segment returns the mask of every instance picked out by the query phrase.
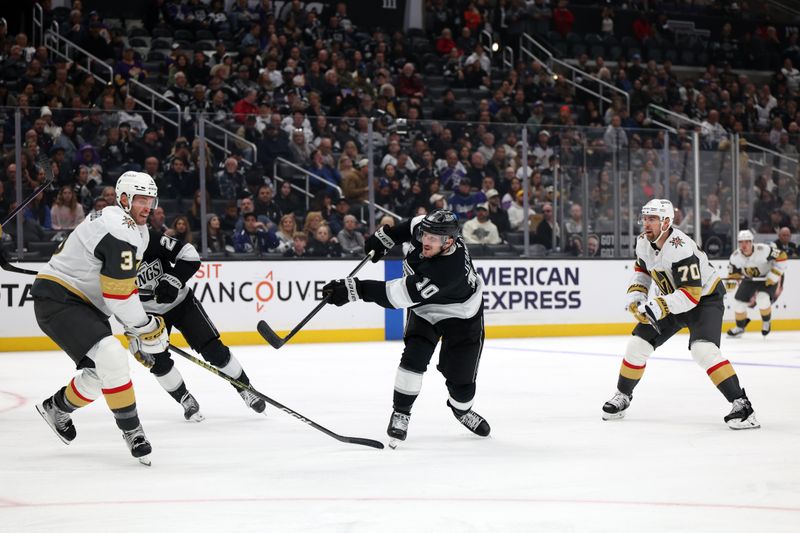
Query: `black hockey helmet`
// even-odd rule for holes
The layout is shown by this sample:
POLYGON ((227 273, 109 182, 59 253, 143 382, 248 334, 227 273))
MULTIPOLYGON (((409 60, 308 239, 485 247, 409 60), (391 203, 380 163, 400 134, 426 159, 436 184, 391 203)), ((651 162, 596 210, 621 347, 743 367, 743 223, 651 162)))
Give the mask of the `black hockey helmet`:
POLYGON ((428 213, 417 226, 417 238, 421 240, 422 233, 424 232, 445 237, 451 237, 454 239, 460 234, 460 228, 458 220, 456 216, 452 211, 443 209, 438 209, 428 213))

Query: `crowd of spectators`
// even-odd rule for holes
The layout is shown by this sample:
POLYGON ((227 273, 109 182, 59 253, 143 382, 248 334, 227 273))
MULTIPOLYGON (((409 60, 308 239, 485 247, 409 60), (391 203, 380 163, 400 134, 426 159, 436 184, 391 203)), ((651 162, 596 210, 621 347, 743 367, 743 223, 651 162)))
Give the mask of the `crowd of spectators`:
MULTIPOLYGON (((601 255, 601 237, 614 232, 616 216, 624 234, 639 205, 654 197, 669 197, 678 208, 676 224, 691 233, 698 222, 705 236, 730 234, 736 225, 764 233, 799 232, 796 163, 799 142, 800 54, 796 32, 781 37, 765 28, 763 35, 780 54, 781 68, 756 77, 733 69, 726 59, 708 65, 700 75, 678 77, 671 61, 643 61, 639 54, 613 62, 583 54, 574 58, 578 67, 630 94, 630 108, 621 96, 603 107, 590 95, 553 76, 537 61, 521 61, 505 70, 484 49, 477 36, 487 29, 512 46, 521 32, 569 34, 572 22, 567 0, 499 1, 427 1, 425 30, 389 31, 356 27, 344 1, 319 14, 295 0, 276 14, 270 1, 237 0, 229 11, 221 1, 153 2, 140 26, 111 24, 76 0, 59 27, 64 36, 113 66, 114 78, 105 85, 72 63, 30 43, 27 34, 7 35, 7 23, 0 20, 0 116, 3 165, 0 169, 0 216, 13 208, 16 165, 21 165, 24 197, 46 178, 38 156, 49 155, 56 183, 26 209, 25 239, 60 238, 90 213, 112 203, 115 178, 127 170, 141 170, 155 177, 163 204, 152 215, 151 227, 194 243, 205 226, 212 253, 328 257, 362 254, 370 167, 380 223, 427 212, 438 207, 452 208, 462 222, 466 242, 489 245, 519 244, 520 233, 528 224, 532 242, 544 249, 577 255, 601 255), (693 125, 679 122, 671 134, 651 123, 645 110, 651 102, 700 123, 702 211, 694 214, 692 141, 693 125), (179 104, 182 135, 137 104, 130 79, 141 81, 179 104), (733 222, 731 178, 734 134, 740 137, 740 221, 733 222), (14 111, 21 113, 23 160, 14 158, 14 111), (201 219, 200 168, 204 151, 208 215, 201 219), (204 148, 194 130, 200 112, 212 123, 204 148), (227 154, 217 149, 224 129, 239 136, 227 154), (751 146, 764 146, 785 157, 765 157, 751 146), (529 177, 529 211, 524 210, 524 177, 529 177), (523 130, 531 146, 527 159, 522 152, 523 130)), ((657 39, 658 31, 641 20, 627 31, 613 25, 614 12, 608 7, 596 31, 657 39)))

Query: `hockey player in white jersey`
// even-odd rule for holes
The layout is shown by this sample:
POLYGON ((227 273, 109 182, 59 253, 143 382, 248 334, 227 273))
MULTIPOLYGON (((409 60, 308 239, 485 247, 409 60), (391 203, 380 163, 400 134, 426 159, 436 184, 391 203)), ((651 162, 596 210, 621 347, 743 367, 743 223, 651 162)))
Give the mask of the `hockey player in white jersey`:
POLYGON ((145 223, 150 212, 157 203, 157 188, 151 176, 138 172, 125 172, 118 180, 116 186, 116 205, 107 207, 87 218, 70 234, 36 278, 32 288, 35 316, 40 327, 74 362, 80 372, 54 394, 35 407, 64 443, 69 444, 77 435, 70 413, 93 402, 102 394, 112 412, 132 455, 148 466, 151 449, 138 417, 133 385, 129 373, 128 352, 112 334, 108 318, 113 314, 125 328, 132 351, 145 360, 163 351, 169 343, 162 319, 145 313, 136 288, 136 268, 147 245, 148 235, 145 223))
MULTIPOLYGON (((249 386, 250 380, 238 360, 221 341, 219 333, 191 289, 186 284, 199 269, 201 262, 196 249, 189 243, 181 243, 172 237, 150 230, 150 239, 138 270, 138 285, 145 311, 163 317, 168 331, 177 327, 192 348, 202 355, 204 359, 241 383, 249 386)), ((168 351, 154 355, 153 361, 142 361, 156 378, 159 384, 183 407, 185 419, 198 422, 203 420, 197 400, 188 390, 168 351)), ((236 389, 246 405, 258 413, 264 413, 266 405, 264 401, 245 389, 236 389)))
POLYGON ((750 321, 747 317, 747 308, 754 295, 762 322, 761 332, 764 337, 771 331, 772 303, 776 296, 776 290, 786 269, 787 254, 772 244, 754 243, 754 236, 750 230, 741 230, 738 235, 738 248, 729 258, 729 278, 741 280, 734 296, 733 307, 735 314, 736 326, 726 332, 728 336, 734 338, 741 337, 750 321))
POLYGON ((394 245, 402 245, 405 256, 403 265, 404 277, 386 282, 353 278, 333 281, 323 287, 323 293, 331 304, 339 306, 361 299, 388 308, 408 308, 408 319, 404 334, 404 349, 396 376, 393 397, 393 410, 387 430, 392 448, 406 438, 412 407, 421 389, 423 376, 438 343, 442 341, 437 368, 445 377, 448 394, 447 403, 457 420, 475 434, 484 437, 490 435, 490 424, 472 409, 476 388, 476 379, 484 338, 482 283, 474 268, 466 246, 461 238, 457 217, 449 210, 435 210, 425 216, 417 216, 403 221, 394 227, 384 225, 365 241, 365 251, 373 254, 373 262, 378 262, 394 245))
POLYGON ((624 418, 631 401, 633 390, 643 375, 647 360, 657 348, 685 326, 690 330, 689 348, 694 361, 704 369, 712 382, 733 406, 724 420, 731 429, 747 429, 760 427, 750 403, 730 362, 723 358, 720 348, 722 325, 724 288, 716 271, 694 241, 672 225, 675 210, 669 200, 655 199, 646 203, 641 212, 643 232, 637 240, 634 273, 628 289, 628 309, 639 323, 634 329, 627 346, 618 377, 617 392, 602 408, 602 417, 605 421, 624 418), (650 296, 651 282, 655 284, 655 294, 650 296))

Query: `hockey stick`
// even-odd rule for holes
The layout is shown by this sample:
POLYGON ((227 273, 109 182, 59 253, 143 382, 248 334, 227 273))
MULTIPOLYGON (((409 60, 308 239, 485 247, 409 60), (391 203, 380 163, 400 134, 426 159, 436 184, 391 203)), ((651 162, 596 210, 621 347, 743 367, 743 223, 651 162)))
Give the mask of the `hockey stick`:
POLYGON ((361 445, 383 450, 384 446, 382 442, 370 439, 357 437, 351 437, 340 435, 322 426, 254 389, 250 385, 246 385, 222 372, 217 368, 191 355, 183 350, 170 344, 169 349, 173 352, 181 356, 215 374, 238 388, 247 390, 251 393, 268 403, 304 423, 341 442, 361 445))
MULTIPOLYGON (((37 160, 45 172, 46 180, 34 189, 30 195, 25 199, 13 210, 7 216, 0 225, 0 237, 2 234, 2 227, 8 223, 43 191, 47 188, 54 182, 54 178, 52 170, 52 162, 47 156, 42 156, 37 160)), ((1 247, 0 248, 0 268, 7 271, 29 275, 37 275, 39 272, 13 266, 7 259, 1 247)))
MULTIPOLYGON (((306 325, 327 303, 327 298, 323 298, 317 306, 298 324, 294 327, 286 337, 282 338, 276 334, 272 328, 263 320, 259 321, 257 325, 257 330, 262 337, 275 349, 279 349, 286 343, 306 325)), ((375 252, 370 252, 355 268, 347 277, 353 277, 373 256, 375 252)))

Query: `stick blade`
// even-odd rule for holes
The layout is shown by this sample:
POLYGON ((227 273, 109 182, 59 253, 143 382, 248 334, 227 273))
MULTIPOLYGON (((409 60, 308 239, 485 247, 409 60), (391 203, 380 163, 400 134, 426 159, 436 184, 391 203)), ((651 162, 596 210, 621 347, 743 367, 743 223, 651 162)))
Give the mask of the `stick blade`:
POLYGON ((361 445, 370 447, 378 449, 384 449, 384 444, 379 441, 365 438, 355 437, 346 437, 346 441, 349 443, 361 445))
POLYGON ((262 320, 257 323, 257 331, 262 337, 267 342, 273 347, 277 349, 281 348, 285 342, 281 337, 279 337, 265 321, 262 320))

